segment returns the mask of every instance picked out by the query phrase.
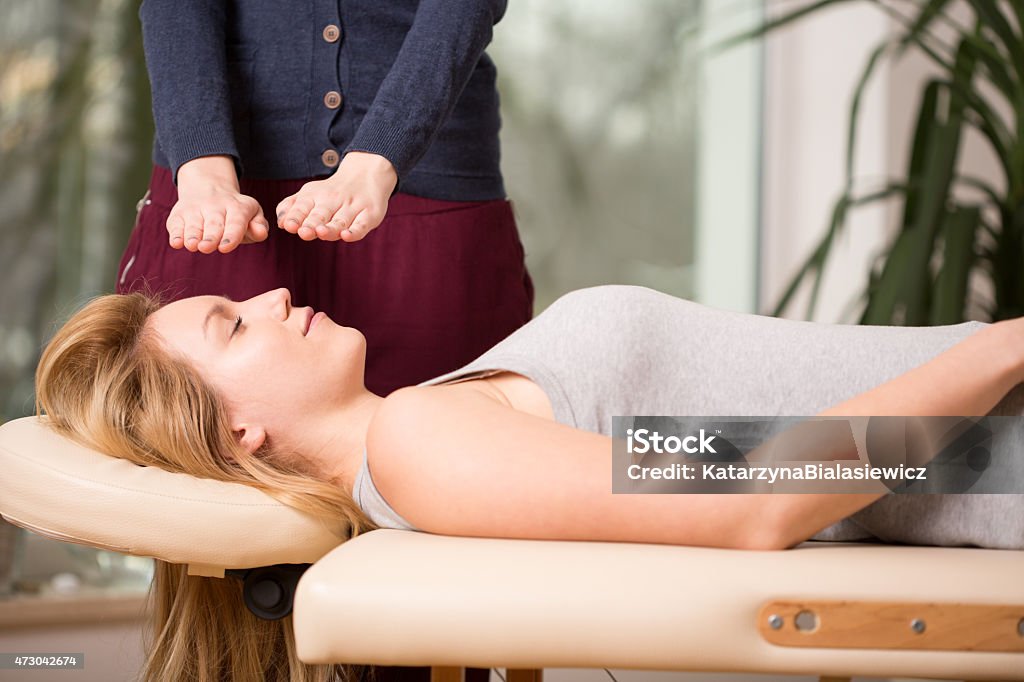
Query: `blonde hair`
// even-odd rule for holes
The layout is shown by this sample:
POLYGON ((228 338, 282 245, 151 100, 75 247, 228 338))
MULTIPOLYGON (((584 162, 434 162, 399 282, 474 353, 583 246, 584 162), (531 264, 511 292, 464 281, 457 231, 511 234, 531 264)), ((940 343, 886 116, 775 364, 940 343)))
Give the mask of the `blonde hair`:
MULTIPOLYGON (((36 412, 46 414, 50 425, 60 433, 92 449, 142 465, 195 476, 251 486, 325 523, 341 541, 375 528, 344 488, 311 477, 294 460, 265 450, 251 455, 236 442, 222 400, 184 358, 175 357, 162 347, 146 321, 161 303, 150 294, 105 295, 89 302, 57 331, 45 348, 36 373, 36 412)), ((213 682, 244 680, 275 682, 324 682, 351 678, 362 672, 362 666, 306 665, 295 654, 291 615, 273 622, 257 618, 243 605, 241 580, 188 576, 184 566, 158 561, 149 595, 151 626, 142 680, 213 682)))

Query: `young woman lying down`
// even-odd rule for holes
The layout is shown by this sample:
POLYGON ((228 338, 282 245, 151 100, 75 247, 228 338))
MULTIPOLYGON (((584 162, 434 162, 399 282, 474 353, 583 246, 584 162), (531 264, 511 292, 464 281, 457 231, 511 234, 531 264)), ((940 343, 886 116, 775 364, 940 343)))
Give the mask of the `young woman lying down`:
MULTIPOLYGON (((46 347, 37 372, 38 406, 61 432, 94 449, 144 465, 257 487, 293 507, 328 521, 342 539, 379 526, 464 536, 640 542, 765 550, 787 548, 808 539, 843 540, 880 539, 908 543, 1024 548, 1024 495, 736 494, 611 494, 612 415, 1019 415, 1024 409, 1024 391, 1013 390, 1024 378, 1024 319, 920 328, 818 324, 717 310, 641 287, 610 285, 578 290, 560 298, 535 319, 464 368, 380 398, 362 385, 366 343, 362 333, 293 303, 283 288, 240 302, 205 295, 162 305, 140 294, 104 296, 89 303, 63 326, 46 347)), ((156 589, 201 609, 196 593, 179 567, 158 566, 156 589)), ((215 646, 216 634, 165 629, 167 652, 176 638, 191 637, 191 646, 215 646)), ((169 653, 150 658, 150 670, 168 669, 169 653)))

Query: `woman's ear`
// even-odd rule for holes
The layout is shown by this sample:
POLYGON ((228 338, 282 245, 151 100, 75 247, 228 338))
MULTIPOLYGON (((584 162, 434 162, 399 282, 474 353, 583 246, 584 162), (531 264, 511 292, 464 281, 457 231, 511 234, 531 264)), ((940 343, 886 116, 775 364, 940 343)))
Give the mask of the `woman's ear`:
POLYGON ((249 424, 239 424, 233 428, 237 440, 241 446, 247 450, 250 454, 254 454, 265 443, 266 437, 266 433, 262 426, 249 424))

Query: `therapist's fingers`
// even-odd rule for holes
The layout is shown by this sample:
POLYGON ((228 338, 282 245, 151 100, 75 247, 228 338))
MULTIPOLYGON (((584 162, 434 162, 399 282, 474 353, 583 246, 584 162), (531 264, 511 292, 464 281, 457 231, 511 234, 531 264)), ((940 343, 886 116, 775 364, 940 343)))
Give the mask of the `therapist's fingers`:
POLYGON ((269 223, 261 211, 258 215, 249 222, 247 229, 242 239, 242 243, 252 243, 265 241, 269 235, 269 223))
POLYGON ((198 244, 203 234, 204 219, 200 210, 196 209, 187 211, 183 216, 185 225, 184 234, 184 246, 188 251, 193 252, 197 251, 198 244))
POLYGON ((314 205, 313 199, 302 196, 296 196, 293 201, 291 206, 284 215, 282 224, 282 228, 293 234, 297 233, 304 220, 314 205))
POLYGON ((277 206, 275 210, 276 219, 276 223, 279 228, 284 228, 284 219, 291 208, 295 200, 295 195, 292 195, 282 200, 277 206))
POLYGON ((225 215, 225 220, 223 233, 217 245, 217 250, 223 253, 227 253, 233 250, 242 242, 248 223, 248 217, 245 212, 236 208, 237 209, 228 209, 225 215))
POLYGON ((346 204, 338 209, 323 228, 318 228, 317 235, 320 239, 327 241, 336 241, 341 239, 341 232, 349 226, 356 212, 355 208, 350 204, 346 204))
POLYGON ((333 202, 318 200, 308 214, 298 232, 299 236, 305 240, 311 240, 318 237, 318 227, 325 225, 331 218, 337 210, 337 203, 333 202))
POLYGON ((341 231, 341 238, 347 242, 353 242, 361 240, 366 236, 382 222, 385 211, 372 207, 368 207, 359 212, 356 216, 349 227, 341 231))
POLYGON ((202 237, 197 246, 197 250, 202 253, 207 254, 216 251, 224 233, 226 214, 226 209, 209 207, 201 209, 204 220, 202 237))
POLYGON ((185 220, 181 213, 172 211, 167 220, 166 226, 169 237, 169 243, 172 248, 179 249, 184 245, 185 220))
POLYGON ((323 225, 319 225, 316 229, 316 234, 317 238, 323 241, 338 241, 340 238, 340 229, 332 220, 323 225))

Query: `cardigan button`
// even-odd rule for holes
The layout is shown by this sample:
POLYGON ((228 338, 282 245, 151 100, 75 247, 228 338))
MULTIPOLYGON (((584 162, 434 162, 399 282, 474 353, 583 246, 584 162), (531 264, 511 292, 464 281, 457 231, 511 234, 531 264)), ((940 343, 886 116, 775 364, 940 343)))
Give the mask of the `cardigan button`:
POLYGON ((322 153, 321 158, 323 165, 332 168, 338 165, 339 161, 339 155, 334 149, 327 149, 322 153))
POLYGON ((324 105, 330 109, 336 109, 341 106, 342 98, 340 93, 336 91, 329 91, 324 96, 324 105))
POLYGON ((328 24, 323 30, 322 36, 325 41, 329 43, 337 42, 340 37, 340 30, 338 26, 333 24, 328 24))

